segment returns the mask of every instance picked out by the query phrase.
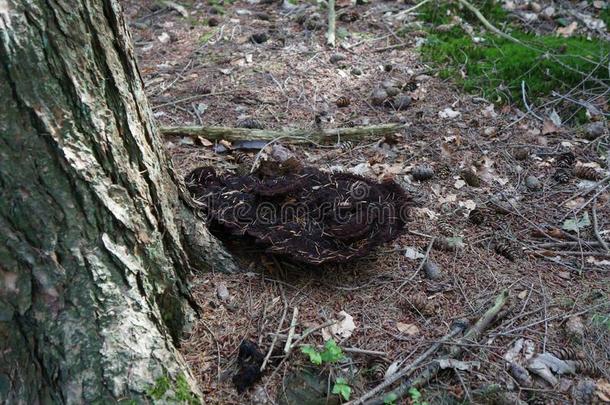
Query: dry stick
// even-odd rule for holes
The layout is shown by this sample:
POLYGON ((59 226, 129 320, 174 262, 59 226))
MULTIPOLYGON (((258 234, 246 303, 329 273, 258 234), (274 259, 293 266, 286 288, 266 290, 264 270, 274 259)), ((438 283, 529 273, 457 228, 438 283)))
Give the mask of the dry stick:
MULTIPOLYGON (((301 341, 312 333, 322 328, 330 326, 343 320, 345 316, 343 316, 338 320, 334 320, 328 321, 316 327, 310 328, 306 330, 300 338, 296 339, 294 343, 292 343, 288 351, 268 378, 267 382, 264 387, 273 379, 280 368, 289 358, 293 348, 299 345, 301 341)), ((279 335, 279 328, 273 338, 274 343, 276 341, 279 335)))
MULTIPOLYGON (((497 319, 500 312, 508 300, 508 290, 503 290, 500 295, 496 298, 494 305, 478 320, 474 326, 469 329, 466 333, 459 341, 459 343, 467 343, 478 340, 484 331, 497 319)), ((428 365, 424 371, 414 381, 402 383, 399 387, 388 394, 397 399, 404 397, 412 387, 421 387, 430 381, 440 370, 440 366, 438 361, 434 361, 428 365)), ((446 357, 453 358, 460 356, 463 351, 463 346, 454 346, 449 352, 446 357)), ((366 402, 365 405, 380 405, 384 403, 383 398, 377 398, 366 402)))
MULTIPOLYGON (((277 341, 277 336, 275 336, 272 341, 271 345, 267 354, 265 357, 263 362, 260 368, 260 371, 263 372, 270 358, 274 348, 277 341)), ((288 306, 285 299, 283 300, 284 304, 284 309, 279 323, 278 325, 277 332, 278 334, 283 325, 285 318, 287 314, 288 306)), ((284 296, 283 290, 280 284, 280 289, 282 293, 282 296, 284 296)))
POLYGON ((289 352, 292 341, 295 331, 298 315, 298 307, 293 308, 293 314, 290 326, 289 331, 284 349, 284 353, 288 353, 289 352))
POLYGON ((327 45, 335 47, 335 28, 336 24, 335 5, 335 0, 328 0, 328 22, 327 41, 327 45))
POLYGON ((300 129, 281 131, 240 128, 195 126, 163 127, 159 128, 160 133, 165 136, 188 136, 195 137, 200 136, 210 140, 224 140, 228 141, 255 140, 270 141, 280 137, 286 138, 290 138, 291 143, 312 143, 328 141, 333 141, 338 137, 353 139, 363 139, 391 134, 404 128, 403 124, 381 124, 361 127, 322 129, 318 128, 311 130, 300 129))
POLYGON ((395 17, 403 17, 407 15, 421 7, 431 1, 432 0, 423 0, 423 1, 417 4, 416 5, 405 10, 401 11, 394 16, 395 17))
POLYGON ((483 16, 479 9, 474 6, 466 0, 457 0, 472 12, 481 22, 485 27, 499 36, 506 39, 521 45, 525 45, 521 41, 505 33, 494 26, 483 16))
POLYGON ((450 330, 448 334, 441 338, 438 342, 434 344, 411 363, 407 366, 393 374, 390 378, 383 381, 383 382, 372 389, 359 398, 345 404, 346 405, 356 405, 360 404, 376 395, 379 392, 390 386, 405 376, 409 374, 414 370, 428 357, 435 352, 445 343, 458 334, 465 328, 460 324, 450 330))
POLYGON ((536 118, 541 121, 545 121, 533 111, 529 105, 527 101, 527 99, 525 87, 525 81, 522 81, 521 84, 522 96, 523 102, 527 110, 530 114, 536 118))
POLYGON ((201 94, 185 97, 185 98, 168 102, 161 104, 152 106, 152 110, 156 110, 168 106, 174 106, 186 102, 206 97, 210 97, 215 96, 227 94, 234 92, 234 90, 228 90, 230 91, 225 91, 213 93, 201 94))
POLYGON ((595 235, 597 239, 602 246, 605 252, 609 252, 610 250, 607 244, 600 234, 599 232, 598 221, 596 210, 597 197, 596 197, 593 202, 592 207, 592 211, 593 227, 595 235))
POLYGON ((398 293, 405 285, 413 280, 418 274, 424 266, 428 260, 430 252, 436 239, 436 237, 432 237, 430 241, 424 256, 420 264, 413 275, 408 279, 403 282, 403 283, 394 291, 398 293))

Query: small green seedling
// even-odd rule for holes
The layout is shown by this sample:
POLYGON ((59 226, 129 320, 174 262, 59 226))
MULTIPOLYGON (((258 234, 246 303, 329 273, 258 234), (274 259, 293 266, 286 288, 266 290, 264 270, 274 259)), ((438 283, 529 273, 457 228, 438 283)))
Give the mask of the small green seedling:
POLYGON ((310 345, 306 345, 301 348, 301 353, 308 355, 311 362, 316 365, 320 365, 324 363, 334 363, 343 359, 344 357, 342 350, 336 343, 332 338, 326 342, 322 351, 319 351, 314 347, 310 345))
POLYGON ((398 399, 398 398, 397 394, 391 392, 384 396, 383 401, 384 405, 394 405, 398 399))
POLYGON ((347 382, 348 381, 344 378, 337 378, 333 387, 332 392, 333 394, 337 394, 342 396, 344 400, 349 401, 349 400, 351 393, 351 388, 347 382))
POLYGON ((411 388, 410 388, 408 392, 411 399, 413 405, 428 405, 428 403, 424 401, 422 401, 422 394, 417 388, 413 387, 411 388))

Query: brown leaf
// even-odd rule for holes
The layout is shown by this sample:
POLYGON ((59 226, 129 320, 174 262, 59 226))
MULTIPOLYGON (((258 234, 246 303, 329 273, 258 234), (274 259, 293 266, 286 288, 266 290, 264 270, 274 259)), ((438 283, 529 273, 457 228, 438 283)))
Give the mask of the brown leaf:
POLYGON ((578 26, 578 23, 575 21, 565 27, 561 27, 557 29, 557 34, 564 37, 571 37, 578 26))
POLYGON ((559 130, 559 127, 549 119, 545 119, 543 123, 541 131, 543 136, 544 135, 555 133, 559 130))
POLYGON ((202 146, 207 147, 209 147, 213 145, 214 144, 207 139, 200 136, 198 136, 198 139, 202 146))
POLYGON ((396 326, 399 332, 402 333, 406 334, 410 336, 414 336, 418 334, 419 334, 419 329, 416 325, 412 324, 407 324, 400 322, 396 322, 396 326))

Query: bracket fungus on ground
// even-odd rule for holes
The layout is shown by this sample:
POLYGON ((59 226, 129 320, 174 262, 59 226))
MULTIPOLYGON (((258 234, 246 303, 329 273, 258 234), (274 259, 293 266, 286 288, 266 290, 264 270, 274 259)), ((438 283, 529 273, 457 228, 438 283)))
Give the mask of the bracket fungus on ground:
POLYGON ((409 200, 404 190, 390 178, 379 183, 354 174, 325 172, 316 168, 293 165, 286 171, 284 162, 271 169, 259 168, 256 173, 245 175, 217 174, 213 167, 199 167, 186 176, 185 181, 189 191, 205 212, 212 225, 220 234, 237 235, 254 238, 255 242, 264 245, 269 253, 284 255, 297 261, 317 265, 328 263, 339 263, 365 256, 380 244, 393 240, 405 230, 409 200))

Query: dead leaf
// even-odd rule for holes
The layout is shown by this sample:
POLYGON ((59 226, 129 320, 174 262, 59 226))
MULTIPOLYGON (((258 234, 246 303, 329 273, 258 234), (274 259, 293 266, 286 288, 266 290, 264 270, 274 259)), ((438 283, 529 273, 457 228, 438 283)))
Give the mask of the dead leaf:
POLYGON ((491 104, 480 111, 483 117, 488 118, 495 118, 497 117, 497 113, 494 110, 494 106, 495 105, 491 104))
POLYGON ((411 209, 411 212, 414 218, 426 218, 433 219, 433 220, 438 217, 437 213, 427 208, 419 208, 418 207, 411 209))
POLYGON ((202 146, 207 147, 209 147, 213 145, 213 143, 208 140, 207 139, 200 136, 197 136, 198 140, 202 146))
POLYGON ((424 255, 417 250, 419 249, 412 247, 408 246, 404 248, 405 250, 405 257, 409 259, 415 260, 418 259, 423 258, 426 256, 424 255))
POLYGON ((332 338, 345 339, 349 338, 352 334, 356 327, 356 326, 353 320, 353 317, 344 311, 340 311, 338 314, 338 319, 343 319, 338 322, 326 328, 322 328, 322 334, 324 341, 328 340, 332 338))
POLYGON ((528 293, 528 291, 526 290, 521 291, 518 295, 518 298, 522 300, 526 298, 528 293))
POLYGON ((562 123, 562 119, 561 118, 558 114, 554 108, 550 114, 549 113, 549 118, 557 127, 561 127, 562 123))
POLYGON ((579 24, 575 21, 565 27, 561 27, 557 29, 557 34, 564 37, 568 37, 572 36, 574 32, 577 28, 579 24))
POLYGON ((450 194, 442 198, 441 196, 439 199, 439 203, 444 203, 455 202, 457 199, 457 195, 455 194, 450 194))
POLYGON ((545 135, 555 133, 559 130, 559 128, 553 121, 549 119, 545 119, 543 122, 542 129, 541 128, 542 135, 545 135))
POLYGON ((384 374, 384 380, 387 380, 398 371, 402 362, 401 360, 396 360, 389 365, 385 373, 384 374))
POLYGON ((407 324, 399 322, 398 323, 397 321, 396 326, 399 332, 410 336, 414 336, 419 334, 419 329, 416 325, 412 324, 407 324))
POLYGON ((601 379, 597 381, 595 394, 601 401, 606 403, 610 403, 610 383, 603 379, 601 379))
POLYGON ((454 187, 457 189, 460 189, 466 185, 465 181, 461 179, 459 179, 454 183, 454 187))

